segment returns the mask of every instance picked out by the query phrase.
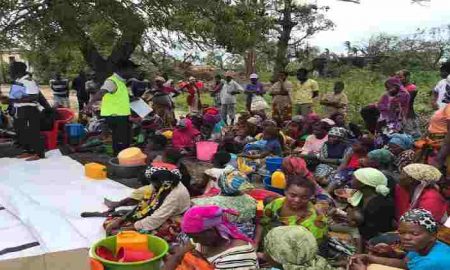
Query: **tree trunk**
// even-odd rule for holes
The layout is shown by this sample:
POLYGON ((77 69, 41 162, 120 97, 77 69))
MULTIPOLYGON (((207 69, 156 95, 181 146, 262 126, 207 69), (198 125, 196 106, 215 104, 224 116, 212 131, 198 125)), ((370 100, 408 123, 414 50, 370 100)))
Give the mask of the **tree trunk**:
POLYGON ((291 37, 292 30, 295 25, 291 18, 292 12, 292 8, 291 4, 292 4, 290 0, 285 0, 284 3, 283 17, 281 23, 282 30, 278 39, 277 46, 277 51, 275 59, 275 64, 273 73, 272 78, 273 81, 276 81, 279 72, 284 71, 287 65, 288 65, 288 61, 287 57, 289 41, 291 37))
POLYGON ((254 49, 251 49, 247 51, 244 58, 245 60, 245 70, 247 78, 250 74, 255 73, 256 73, 256 53, 254 49))

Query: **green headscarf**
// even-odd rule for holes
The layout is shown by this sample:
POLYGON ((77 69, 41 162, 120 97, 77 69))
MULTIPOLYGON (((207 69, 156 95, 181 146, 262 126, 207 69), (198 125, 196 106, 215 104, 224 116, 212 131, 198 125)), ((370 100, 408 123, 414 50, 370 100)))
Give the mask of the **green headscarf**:
POLYGON ((388 150, 386 149, 376 149, 378 150, 374 150, 368 153, 368 158, 377 162, 381 165, 386 167, 390 165, 391 164, 393 164, 394 158, 393 154, 388 150))
MULTIPOLYGON (((387 187, 388 181, 386 176, 380 171, 376 169, 372 168, 364 168, 354 171, 354 177, 360 182, 375 189, 376 193, 380 194, 385 197, 390 193, 390 189, 387 187)), ((356 191, 348 201, 352 206, 357 206, 362 201, 363 195, 361 191, 356 191)))
POLYGON ((284 270, 329 270, 333 269, 324 258, 317 255, 318 247, 315 237, 305 228, 301 226, 281 226, 273 229, 266 235, 264 244, 266 253, 274 260, 282 265, 284 270))

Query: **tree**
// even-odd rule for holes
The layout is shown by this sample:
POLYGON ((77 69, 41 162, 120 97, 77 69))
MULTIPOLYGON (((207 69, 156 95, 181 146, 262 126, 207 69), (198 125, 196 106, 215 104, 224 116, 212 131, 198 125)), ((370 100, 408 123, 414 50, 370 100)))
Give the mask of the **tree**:
POLYGON ((268 5, 268 13, 274 20, 275 24, 273 33, 277 41, 277 50, 275 60, 274 72, 273 77, 275 77, 278 72, 284 70, 289 62, 288 57, 289 48, 297 48, 304 44, 308 38, 320 31, 331 29, 334 25, 330 20, 325 18, 324 12, 328 11, 328 7, 320 7, 310 4, 298 4, 297 1, 291 0, 272 0, 268 5))
MULTIPOLYGON (((97 74, 100 80, 110 74, 118 62, 130 58, 137 46, 142 45, 145 35, 158 36, 159 40, 153 43, 153 52, 160 50, 162 45, 166 48, 173 48, 175 44, 203 47, 213 44, 217 44, 233 52, 241 52, 252 46, 265 33, 264 28, 268 23, 264 17, 257 16, 255 6, 249 1, 187 0, 189 1, 169 0, 162 1, 154 0, 95 0, 62 1, 56 0, 22 1, 0 1, 0 36, 5 36, 9 42, 39 51, 43 46, 48 48, 67 41, 79 49, 85 61, 97 74), (98 29, 104 29, 101 35, 95 34, 98 29)), ((147 38, 146 43, 151 43, 147 38)))

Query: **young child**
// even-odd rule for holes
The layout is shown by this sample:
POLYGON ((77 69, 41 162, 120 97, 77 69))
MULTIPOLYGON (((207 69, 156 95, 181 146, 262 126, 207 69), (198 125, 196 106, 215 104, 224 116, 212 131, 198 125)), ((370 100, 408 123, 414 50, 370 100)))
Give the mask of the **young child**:
POLYGON ((153 161, 158 161, 162 160, 162 156, 166 147, 168 142, 166 137, 162 135, 154 135, 150 137, 149 137, 146 148, 144 152, 147 156, 147 162, 145 163, 149 164, 153 161))
POLYGON ((313 134, 308 136, 305 141, 305 143, 301 149, 301 154, 316 157, 318 157, 322 148, 324 144, 328 139, 328 131, 324 122, 317 122, 313 127, 313 134))
POLYGON ((252 142, 256 140, 253 137, 249 136, 248 129, 248 128, 244 126, 237 129, 235 139, 234 137, 234 141, 237 145, 239 149, 243 149, 243 147, 247 144, 252 142))
POLYGON ((220 177, 223 173, 228 167, 233 167, 230 165, 226 165, 231 161, 231 156, 228 152, 220 151, 214 155, 213 160, 213 168, 205 170, 203 177, 204 183, 207 183, 205 187, 203 195, 209 196, 216 195, 220 193, 220 189, 217 182, 220 177))
POLYGON ((259 154, 253 154, 243 155, 241 156, 246 157, 252 159, 257 159, 264 158, 270 155, 278 156, 282 156, 283 152, 282 143, 282 139, 280 139, 279 131, 277 127, 269 126, 264 129, 263 134, 263 140, 266 141, 266 142, 262 150, 259 154))

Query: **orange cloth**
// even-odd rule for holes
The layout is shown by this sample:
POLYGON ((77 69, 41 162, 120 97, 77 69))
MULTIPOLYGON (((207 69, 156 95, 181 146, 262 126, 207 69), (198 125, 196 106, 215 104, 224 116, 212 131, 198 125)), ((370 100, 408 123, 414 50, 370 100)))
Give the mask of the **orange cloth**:
POLYGON ((192 252, 189 252, 185 254, 181 263, 176 269, 177 270, 214 270, 215 268, 206 260, 198 256, 193 254, 192 252))
POLYGON ((447 104, 445 107, 440 109, 434 113, 430 120, 430 124, 428 130, 430 133, 435 134, 443 134, 447 133, 447 121, 450 120, 450 104, 447 104))

